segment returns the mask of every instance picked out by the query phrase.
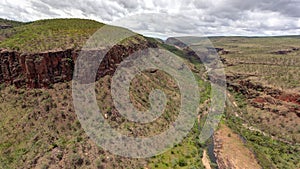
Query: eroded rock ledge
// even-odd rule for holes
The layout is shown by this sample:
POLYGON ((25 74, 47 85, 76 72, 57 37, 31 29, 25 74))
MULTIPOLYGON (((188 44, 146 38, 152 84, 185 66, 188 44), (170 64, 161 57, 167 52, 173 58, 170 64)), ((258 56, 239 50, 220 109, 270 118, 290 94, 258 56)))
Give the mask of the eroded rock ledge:
POLYGON ((300 116, 300 94, 298 93, 291 93, 270 87, 264 86, 261 84, 255 83, 237 76, 227 76, 227 86, 236 92, 243 94, 248 100, 250 104, 254 107, 281 115, 285 116, 288 112, 294 112, 299 118, 300 116), (281 110, 276 108, 279 106, 285 107, 286 110, 281 110))
MULTIPOLYGON (((41 53, 29 54, 25 53, 21 53, 4 49, 0 49, 0 83, 4 83, 7 85, 14 85, 17 87, 21 87, 26 86, 29 88, 48 88, 51 84, 61 82, 68 81, 72 80, 75 62, 80 52, 79 50, 71 49, 64 50, 58 51, 49 51, 41 53)), ((136 44, 132 44, 128 46, 118 45, 114 46, 106 55, 100 65, 97 75, 97 77, 101 77, 109 74, 113 74, 116 68, 118 63, 122 62, 123 59, 127 57, 134 52, 148 48, 155 48, 158 46, 156 44, 146 41, 144 41, 136 44)))

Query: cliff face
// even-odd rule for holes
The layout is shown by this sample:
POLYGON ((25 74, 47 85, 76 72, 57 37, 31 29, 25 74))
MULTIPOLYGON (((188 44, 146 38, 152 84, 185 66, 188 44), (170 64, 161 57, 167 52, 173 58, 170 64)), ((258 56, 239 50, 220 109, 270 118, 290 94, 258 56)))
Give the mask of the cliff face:
POLYGON ((295 113, 299 118, 300 116, 300 95, 297 93, 293 93, 284 91, 270 87, 264 86, 260 84, 252 82, 249 80, 243 80, 243 77, 237 76, 227 76, 227 86, 236 92, 243 94, 248 100, 249 103, 254 107, 259 109, 268 111, 282 116, 286 116, 288 112, 290 112, 295 113), (281 108, 284 107, 284 109, 281 108))
MULTIPOLYGON (((33 54, 19 53, 15 51, 10 51, 1 49, 0 52, 0 83, 5 83, 8 85, 14 85, 17 87, 27 86, 29 88, 46 88, 54 83, 72 80, 75 62, 80 52, 79 50, 75 50, 71 49, 61 51, 47 52, 33 54)), ((116 65, 131 54, 139 50, 142 50, 150 47, 155 49, 157 45, 146 41, 137 44, 133 44, 128 46, 118 45, 114 46, 107 54, 101 63, 98 72, 97 76, 98 78, 109 74, 113 74, 117 66, 116 65)))

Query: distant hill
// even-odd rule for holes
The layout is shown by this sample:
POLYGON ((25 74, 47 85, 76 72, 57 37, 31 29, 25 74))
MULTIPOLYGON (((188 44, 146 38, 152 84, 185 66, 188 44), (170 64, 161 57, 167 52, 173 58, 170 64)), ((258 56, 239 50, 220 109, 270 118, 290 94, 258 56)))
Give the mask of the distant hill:
POLYGON ((12 36, 16 31, 15 32, 15 27, 18 27, 23 25, 26 24, 26 23, 15 21, 4 19, 0 18, 0 43, 6 39, 12 36))
POLYGON ((22 22, 9 20, 0 18, 0 26, 8 26, 15 27, 20 26, 25 24, 27 23, 22 22))

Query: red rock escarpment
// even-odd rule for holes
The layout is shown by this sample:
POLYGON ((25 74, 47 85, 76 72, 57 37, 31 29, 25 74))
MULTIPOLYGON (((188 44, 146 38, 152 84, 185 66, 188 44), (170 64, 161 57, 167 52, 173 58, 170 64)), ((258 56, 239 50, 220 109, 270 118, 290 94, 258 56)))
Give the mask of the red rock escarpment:
POLYGON ((235 91, 240 93, 244 95, 249 101, 252 106, 260 109, 265 110, 282 115, 286 114, 286 112, 278 109, 276 109, 276 107, 281 106, 285 107, 289 112, 294 112, 299 118, 300 116, 300 94, 298 93, 290 93, 277 89, 270 87, 264 86, 260 84, 252 82, 249 80, 239 80, 239 77, 237 77, 227 76, 227 86, 235 91), (268 105, 274 107, 272 108, 268 107, 268 105))
MULTIPOLYGON (((72 80, 75 62, 80 53, 79 50, 70 49, 59 51, 51 51, 40 53, 33 54, 19 53, 19 52, 2 49, 0 52, 0 83, 6 83, 8 86, 13 84, 17 87, 27 86, 29 88, 39 88, 48 87, 54 83, 68 81, 72 80)), ((97 77, 101 76, 101 77, 109 74, 113 74, 116 68, 118 63, 122 62, 123 59, 127 57, 134 52, 148 48, 157 48, 156 44, 145 41, 137 44, 133 44, 129 46, 117 45, 112 48, 106 55, 100 65, 97 75, 97 77)))

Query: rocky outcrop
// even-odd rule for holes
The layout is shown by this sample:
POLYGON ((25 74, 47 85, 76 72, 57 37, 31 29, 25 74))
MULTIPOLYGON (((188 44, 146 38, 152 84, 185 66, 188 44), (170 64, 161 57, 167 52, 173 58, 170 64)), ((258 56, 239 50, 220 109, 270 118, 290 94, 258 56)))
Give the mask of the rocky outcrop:
POLYGON ((246 147, 244 142, 239 135, 235 133, 229 128, 223 124, 220 124, 218 129, 215 133, 213 138, 214 142, 214 156, 215 154, 217 164, 219 169, 243 169, 247 168, 256 169, 261 168, 254 154, 251 150, 246 147))
POLYGON ((296 93, 289 93, 281 90, 266 86, 264 86, 261 84, 252 82, 249 80, 243 80, 242 81, 243 77, 236 75, 238 76, 227 76, 227 85, 230 89, 242 94, 246 97, 249 103, 254 107, 271 112, 284 116, 287 112, 291 112, 295 113, 299 118, 300 116, 300 94, 296 93), (282 108, 279 109, 278 107, 284 107, 284 109, 282 108))
POLYGON ((0 25, 0 29, 6 29, 13 28, 13 26, 11 25, 0 25))
POLYGON ((290 49, 280 50, 273 52, 271 52, 271 54, 284 55, 286 55, 295 51, 299 51, 299 48, 294 48, 290 49))
MULTIPOLYGON (((26 86, 30 88, 47 88, 54 83, 68 81, 72 80, 75 62, 80 52, 79 50, 70 49, 58 51, 50 51, 41 53, 29 54, 23 53, 19 53, 15 51, 11 51, 3 49, 0 52, 0 83, 5 83, 8 85, 14 85, 18 87, 26 86)), ((101 63, 96 77, 104 76, 108 74, 113 74, 116 68, 118 63, 122 62, 123 59, 136 51, 145 49, 150 47, 153 48, 157 48, 156 44, 146 41, 142 41, 142 42, 125 46, 121 45, 117 45, 112 48, 107 54, 101 63)))

